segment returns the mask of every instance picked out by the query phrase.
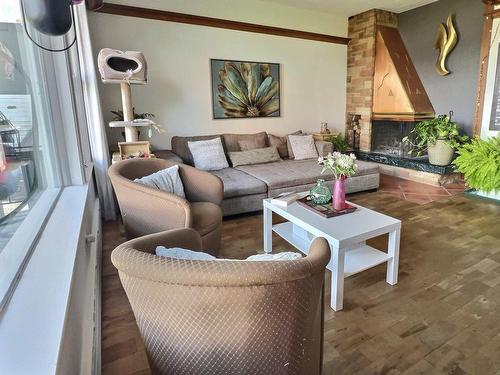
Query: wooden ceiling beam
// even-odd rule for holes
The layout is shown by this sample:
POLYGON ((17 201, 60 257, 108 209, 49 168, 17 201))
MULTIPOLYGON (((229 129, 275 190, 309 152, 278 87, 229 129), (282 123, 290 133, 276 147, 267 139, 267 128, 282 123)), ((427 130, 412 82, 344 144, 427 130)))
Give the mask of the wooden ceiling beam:
POLYGON ((348 38, 290 29, 276 27, 229 20, 215 18, 174 12, 147 8, 138 7, 109 3, 105 3, 102 7, 96 11, 101 13, 125 16, 156 20, 179 23, 241 31, 295 38, 345 45, 349 43, 350 39, 348 38))

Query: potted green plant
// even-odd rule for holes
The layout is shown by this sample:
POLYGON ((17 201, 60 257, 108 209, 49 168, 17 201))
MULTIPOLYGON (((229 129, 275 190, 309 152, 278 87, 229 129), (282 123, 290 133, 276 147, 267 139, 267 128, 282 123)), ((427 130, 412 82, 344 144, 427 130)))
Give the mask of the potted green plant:
POLYGON ((449 115, 441 115, 431 119, 422 121, 416 124, 412 130, 410 136, 404 137, 403 142, 410 145, 410 153, 419 156, 423 155, 427 151, 430 164, 442 166, 446 166, 450 164, 453 158, 456 148, 468 140, 468 137, 460 135, 457 123, 451 120, 452 111, 449 115))
MULTIPOLYGON (((133 113, 134 119, 151 119, 155 117, 155 115, 151 113, 137 113, 135 112, 135 108, 133 108, 133 113)), ((122 110, 117 110, 113 111, 109 111, 115 116, 112 121, 124 121, 124 117, 123 112, 122 110)))
POLYGON ((478 191, 478 194, 500 200, 500 137, 491 137, 486 140, 476 137, 471 143, 465 144, 457 149, 458 156, 453 163, 456 167, 458 172, 463 173, 468 186, 478 191))
POLYGON ((333 144, 333 150, 336 151, 343 153, 347 151, 349 147, 349 144, 341 134, 333 134, 326 140, 333 144))

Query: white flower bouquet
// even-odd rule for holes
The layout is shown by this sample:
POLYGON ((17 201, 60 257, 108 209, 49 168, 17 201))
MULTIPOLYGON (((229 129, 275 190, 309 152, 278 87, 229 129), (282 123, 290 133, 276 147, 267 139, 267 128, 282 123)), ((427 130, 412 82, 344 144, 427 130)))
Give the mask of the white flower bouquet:
POLYGON ((343 154, 339 152, 329 153, 326 157, 318 157, 318 164, 323 166, 323 168, 321 172, 322 174, 328 170, 332 172, 336 180, 337 179, 342 179, 353 176, 356 172, 357 166, 355 162, 356 156, 352 153, 349 155, 343 154))

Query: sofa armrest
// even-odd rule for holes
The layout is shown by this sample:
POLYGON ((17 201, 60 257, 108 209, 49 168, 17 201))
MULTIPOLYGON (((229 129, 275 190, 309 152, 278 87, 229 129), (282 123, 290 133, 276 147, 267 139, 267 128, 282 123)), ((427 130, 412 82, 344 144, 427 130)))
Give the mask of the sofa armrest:
POLYGON ((320 141, 315 141, 315 145, 319 156, 322 157, 324 157, 333 152, 333 144, 330 142, 324 141, 318 140, 320 141))
POLYGON ((179 164, 179 170, 180 176, 184 186, 184 190, 187 198, 190 202, 210 202, 220 206, 223 199, 223 184, 220 178, 208 172, 200 170, 184 164, 179 164))
POLYGON ((155 156, 158 158, 170 161, 177 163, 183 163, 183 160, 176 154, 173 151, 169 150, 156 150, 158 151, 154 151, 155 156))

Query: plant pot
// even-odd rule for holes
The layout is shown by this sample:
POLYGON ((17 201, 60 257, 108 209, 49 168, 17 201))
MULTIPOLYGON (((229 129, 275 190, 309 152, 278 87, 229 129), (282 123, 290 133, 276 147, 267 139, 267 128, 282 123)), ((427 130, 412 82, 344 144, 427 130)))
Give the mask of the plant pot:
POLYGON ((429 163, 433 165, 442 166, 448 166, 451 162, 453 158, 454 154, 454 148, 446 144, 444 140, 438 140, 434 144, 428 143, 428 151, 429 163))

